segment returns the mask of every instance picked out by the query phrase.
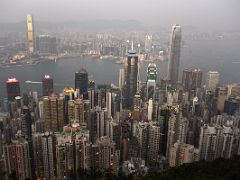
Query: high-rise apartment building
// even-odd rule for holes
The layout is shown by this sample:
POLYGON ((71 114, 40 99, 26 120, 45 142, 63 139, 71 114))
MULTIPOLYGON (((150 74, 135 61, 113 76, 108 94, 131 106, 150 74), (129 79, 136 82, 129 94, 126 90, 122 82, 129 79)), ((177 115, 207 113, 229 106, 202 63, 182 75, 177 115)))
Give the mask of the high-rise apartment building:
POLYGON ((182 37, 181 32, 181 27, 178 25, 173 25, 172 30, 170 45, 169 57, 168 72, 168 79, 172 82, 170 83, 175 84, 178 82, 179 70, 180 63, 181 49, 181 41, 182 37))
POLYGON ((91 167, 95 169, 113 169, 114 166, 113 166, 116 162, 113 161, 119 160, 119 157, 113 157, 119 155, 119 153, 116 153, 116 145, 110 138, 104 136, 102 137, 97 139, 95 143, 91 146, 91 167))
POLYGON ((231 156, 232 147, 233 143, 233 131, 231 127, 223 126, 216 125, 212 126, 205 124, 201 127, 201 129, 199 142, 200 158, 201 160, 205 160, 210 161, 221 157, 226 158, 230 158, 231 156))
POLYGON ((43 116, 45 131, 50 131, 54 132, 58 131, 62 131, 62 130, 64 123, 64 99, 62 96, 58 97, 53 95, 51 96, 45 96, 43 99, 43 116))
POLYGON ((27 141, 23 140, 16 140, 9 144, 6 144, 3 146, 4 158, 5 167, 7 172, 11 174, 11 173, 16 172, 16 174, 19 180, 24 180, 27 178, 31 178, 31 170, 30 159, 29 146, 27 141))
POLYGON ((22 109, 21 118, 21 129, 22 133, 27 139, 31 139, 32 135, 32 119, 29 108, 26 106, 25 105, 22 109))
POLYGON ((194 148, 194 146, 189 144, 181 143, 178 140, 177 142, 173 144, 170 148, 169 163, 170 167, 173 167, 181 165, 187 163, 191 163, 198 160, 199 156, 199 150, 194 148))
POLYGON ((56 174, 56 162, 55 153, 56 155, 55 148, 56 144, 54 135, 50 133, 46 132, 46 133, 42 135, 42 147, 43 157, 44 173, 44 177, 47 179, 54 179, 54 177, 56 174))

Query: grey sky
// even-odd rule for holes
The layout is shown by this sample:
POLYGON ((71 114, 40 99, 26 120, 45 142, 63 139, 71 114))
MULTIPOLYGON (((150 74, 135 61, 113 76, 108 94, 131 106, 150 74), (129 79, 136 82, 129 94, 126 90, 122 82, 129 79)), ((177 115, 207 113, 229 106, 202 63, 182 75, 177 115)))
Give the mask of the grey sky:
POLYGON ((200 27, 205 27, 211 29, 240 29, 239 21, 240 17, 240 0, 0 0, 0 22, 16 22, 25 20, 27 12, 34 15, 35 20, 42 21, 80 21, 90 19, 105 19, 138 20, 145 25, 156 25, 169 26, 174 23, 179 23, 183 25, 192 25, 200 27))

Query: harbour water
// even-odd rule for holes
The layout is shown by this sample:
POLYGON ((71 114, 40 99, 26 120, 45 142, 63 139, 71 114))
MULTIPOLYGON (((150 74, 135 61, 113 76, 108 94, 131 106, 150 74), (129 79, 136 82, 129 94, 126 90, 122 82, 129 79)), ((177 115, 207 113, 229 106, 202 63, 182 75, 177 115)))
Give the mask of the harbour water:
MULTIPOLYGON (((82 57, 74 58, 57 60, 57 62, 51 61, 41 63, 35 66, 31 66, 13 67, 0 69, 0 97, 5 97, 6 93, 5 80, 10 77, 15 77, 20 81, 21 93, 31 91, 37 91, 41 94, 41 84, 28 84, 24 82, 28 80, 33 81, 41 81, 44 74, 48 74, 54 78, 55 90, 58 94, 66 86, 74 87, 74 73, 82 67, 86 68, 89 74, 90 78, 94 80, 97 84, 106 84, 113 83, 118 86, 118 75, 119 69, 123 66, 120 64, 116 64, 114 60, 106 60, 94 59, 87 57, 82 57)), ((239 38, 235 40, 197 41, 186 42, 184 47, 182 49, 180 72, 180 81, 183 68, 200 68, 204 74, 203 80, 205 83, 207 71, 212 70, 220 71, 220 83, 225 84, 229 83, 240 82, 240 43, 239 38)), ((158 80, 166 74, 167 70, 167 62, 156 62, 158 70, 158 80)), ((148 62, 141 62, 141 80, 145 80, 148 62)))

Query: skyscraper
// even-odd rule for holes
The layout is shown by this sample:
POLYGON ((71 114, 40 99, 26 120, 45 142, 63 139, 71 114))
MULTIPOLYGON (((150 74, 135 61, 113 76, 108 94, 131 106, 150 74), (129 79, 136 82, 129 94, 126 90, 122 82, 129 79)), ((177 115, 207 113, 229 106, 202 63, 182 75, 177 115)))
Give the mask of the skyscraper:
POLYGON ((170 154, 169 161, 169 165, 172 167, 181 165, 185 163, 190 163, 195 161, 198 160, 199 155, 199 151, 198 150, 194 148, 194 146, 189 144, 181 143, 178 140, 177 142, 173 144, 170 148, 170 154))
POLYGON ((75 73, 75 90, 78 89, 79 89, 80 93, 83 94, 84 97, 86 97, 88 92, 88 74, 86 70, 87 69, 81 68, 80 70, 75 73))
POLYGON ((47 179, 53 179, 55 174, 56 166, 56 159, 54 157, 55 153, 55 149, 56 143, 55 143, 53 134, 51 134, 47 132, 43 135, 42 136, 42 147, 43 155, 44 173, 44 177, 47 179))
POLYGON ((201 88, 202 78, 202 71, 199 69, 192 69, 194 70, 189 69, 185 69, 184 71, 183 69, 182 81, 183 87, 185 91, 192 91, 192 90, 196 91, 197 88, 201 88))
POLYGON ((147 77, 147 99, 148 101, 151 97, 154 101, 155 95, 156 84, 157 76, 157 69, 156 64, 151 64, 151 62, 148 66, 147 77))
POLYGON ((122 88, 124 85, 124 69, 119 69, 119 89, 122 90, 122 88))
POLYGON ((16 140, 9 144, 5 144, 3 148, 4 153, 4 157, 5 165, 7 172, 11 174, 11 173, 16 172, 16 174, 19 180, 24 180, 27 178, 31 178, 31 172, 30 159, 28 142, 24 140, 22 141, 21 141, 16 140))
POLYGON ((182 39, 181 31, 181 27, 178 25, 173 25, 172 30, 171 40, 170 45, 169 59, 168 70, 168 79, 172 82, 170 83, 175 84, 178 82, 179 70, 180 63, 181 47, 181 37, 182 39))
POLYGON ((145 52, 147 53, 151 52, 152 46, 152 36, 150 35, 146 35, 145 40, 145 52))
POLYGON ((215 71, 210 71, 208 72, 207 83, 207 90, 213 92, 215 92, 217 87, 219 83, 219 80, 220 76, 219 72, 215 71))
POLYGON ((28 14, 27 17, 27 30, 28 46, 28 51, 29 53, 33 53, 35 51, 35 47, 34 42, 35 44, 34 35, 34 31, 33 20, 33 16, 30 14, 28 14))
POLYGON ((9 78, 6 82, 7 94, 9 102, 10 101, 14 101, 14 100, 16 96, 20 96, 20 86, 19 81, 15 78, 9 78))
POLYGON ((41 35, 37 37, 36 38, 36 49, 41 55, 45 55, 54 54, 57 52, 56 37, 52 37, 49 35, 41 35))
POLYGON ((32 136, 32 128, 31 130, 32 126, 31 127, 32 123, 31 120, 32 122, 30 111, 28 107, 24 106, 22 110, 21 119, 21 126, 22 134, 26 137, 27 137, 28 140, 30 140, 32 136))
POLYGON ((45 75, 43 79, 42 80, 42 95, 44 96, 48 96, 52 94, 54 90, 53 89, 53 80, 49 75, 45 75))
POLYGON ((43 119, 44 121, 45 131, 48 131, 57 132, 62 130, 64 123, 64 98, 61 96, 57 98, 56 96, 51 96, 47 97, 44 97, 43 100, 43 119))
POLYGON ((137 91, 138 81, 138 56, 136 52, 137 51, 131 50, 128 53, 127 63, 125 67, 126 68, 125 73, 125 86, 126 84, 125 91, 125 105, 127 109, 132 109, 133 107, 133 105, 134 97, 137 91))

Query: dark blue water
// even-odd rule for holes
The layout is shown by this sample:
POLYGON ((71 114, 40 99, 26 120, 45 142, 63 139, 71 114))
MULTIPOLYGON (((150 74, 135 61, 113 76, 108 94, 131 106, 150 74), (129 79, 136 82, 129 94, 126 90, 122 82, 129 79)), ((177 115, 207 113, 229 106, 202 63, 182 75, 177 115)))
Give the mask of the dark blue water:
MULTIPOLYGON (((74 73, 82 67, 86 68, 91 78, 98 84, 104 84, 111 83, 118 84, 118 72, 122 65, 118 64, 111 60, 99 60, 81 57, 79 58, 65 59, 57 61, 57 63, 49 62, 45 62, 35 66, 15 67, 0 69, 0 97, 6 97, 6 89, 4 81, 9 77, 15 77, 20 80, 21 92, 36 91, 41 92, 41 84, 26 84, 25 80, 37 81, 41 81, 44 74, 48 74, 52 76, 56 85, 55 90, 59 93, 64 87, 69 86, 74 87, 74 73)), ((180 73, 181 76, 183 68, 199 68, 203 70, 204 74, 204 82, 205 80, 207 71, 212 70, 220 71, 220 82, 224 84, 236 82, 240 82, 240 40, 226 40, 208 41, 204 41, 198 41, 186 42, 182 50, 180 73)), ((167 62, 161 63, 157 61, 158 75, 158 79, 166 74, 167 68, 167 62)), ((144 61, 141 65, 141 79, 145 81, 148 63, 144 61)))

